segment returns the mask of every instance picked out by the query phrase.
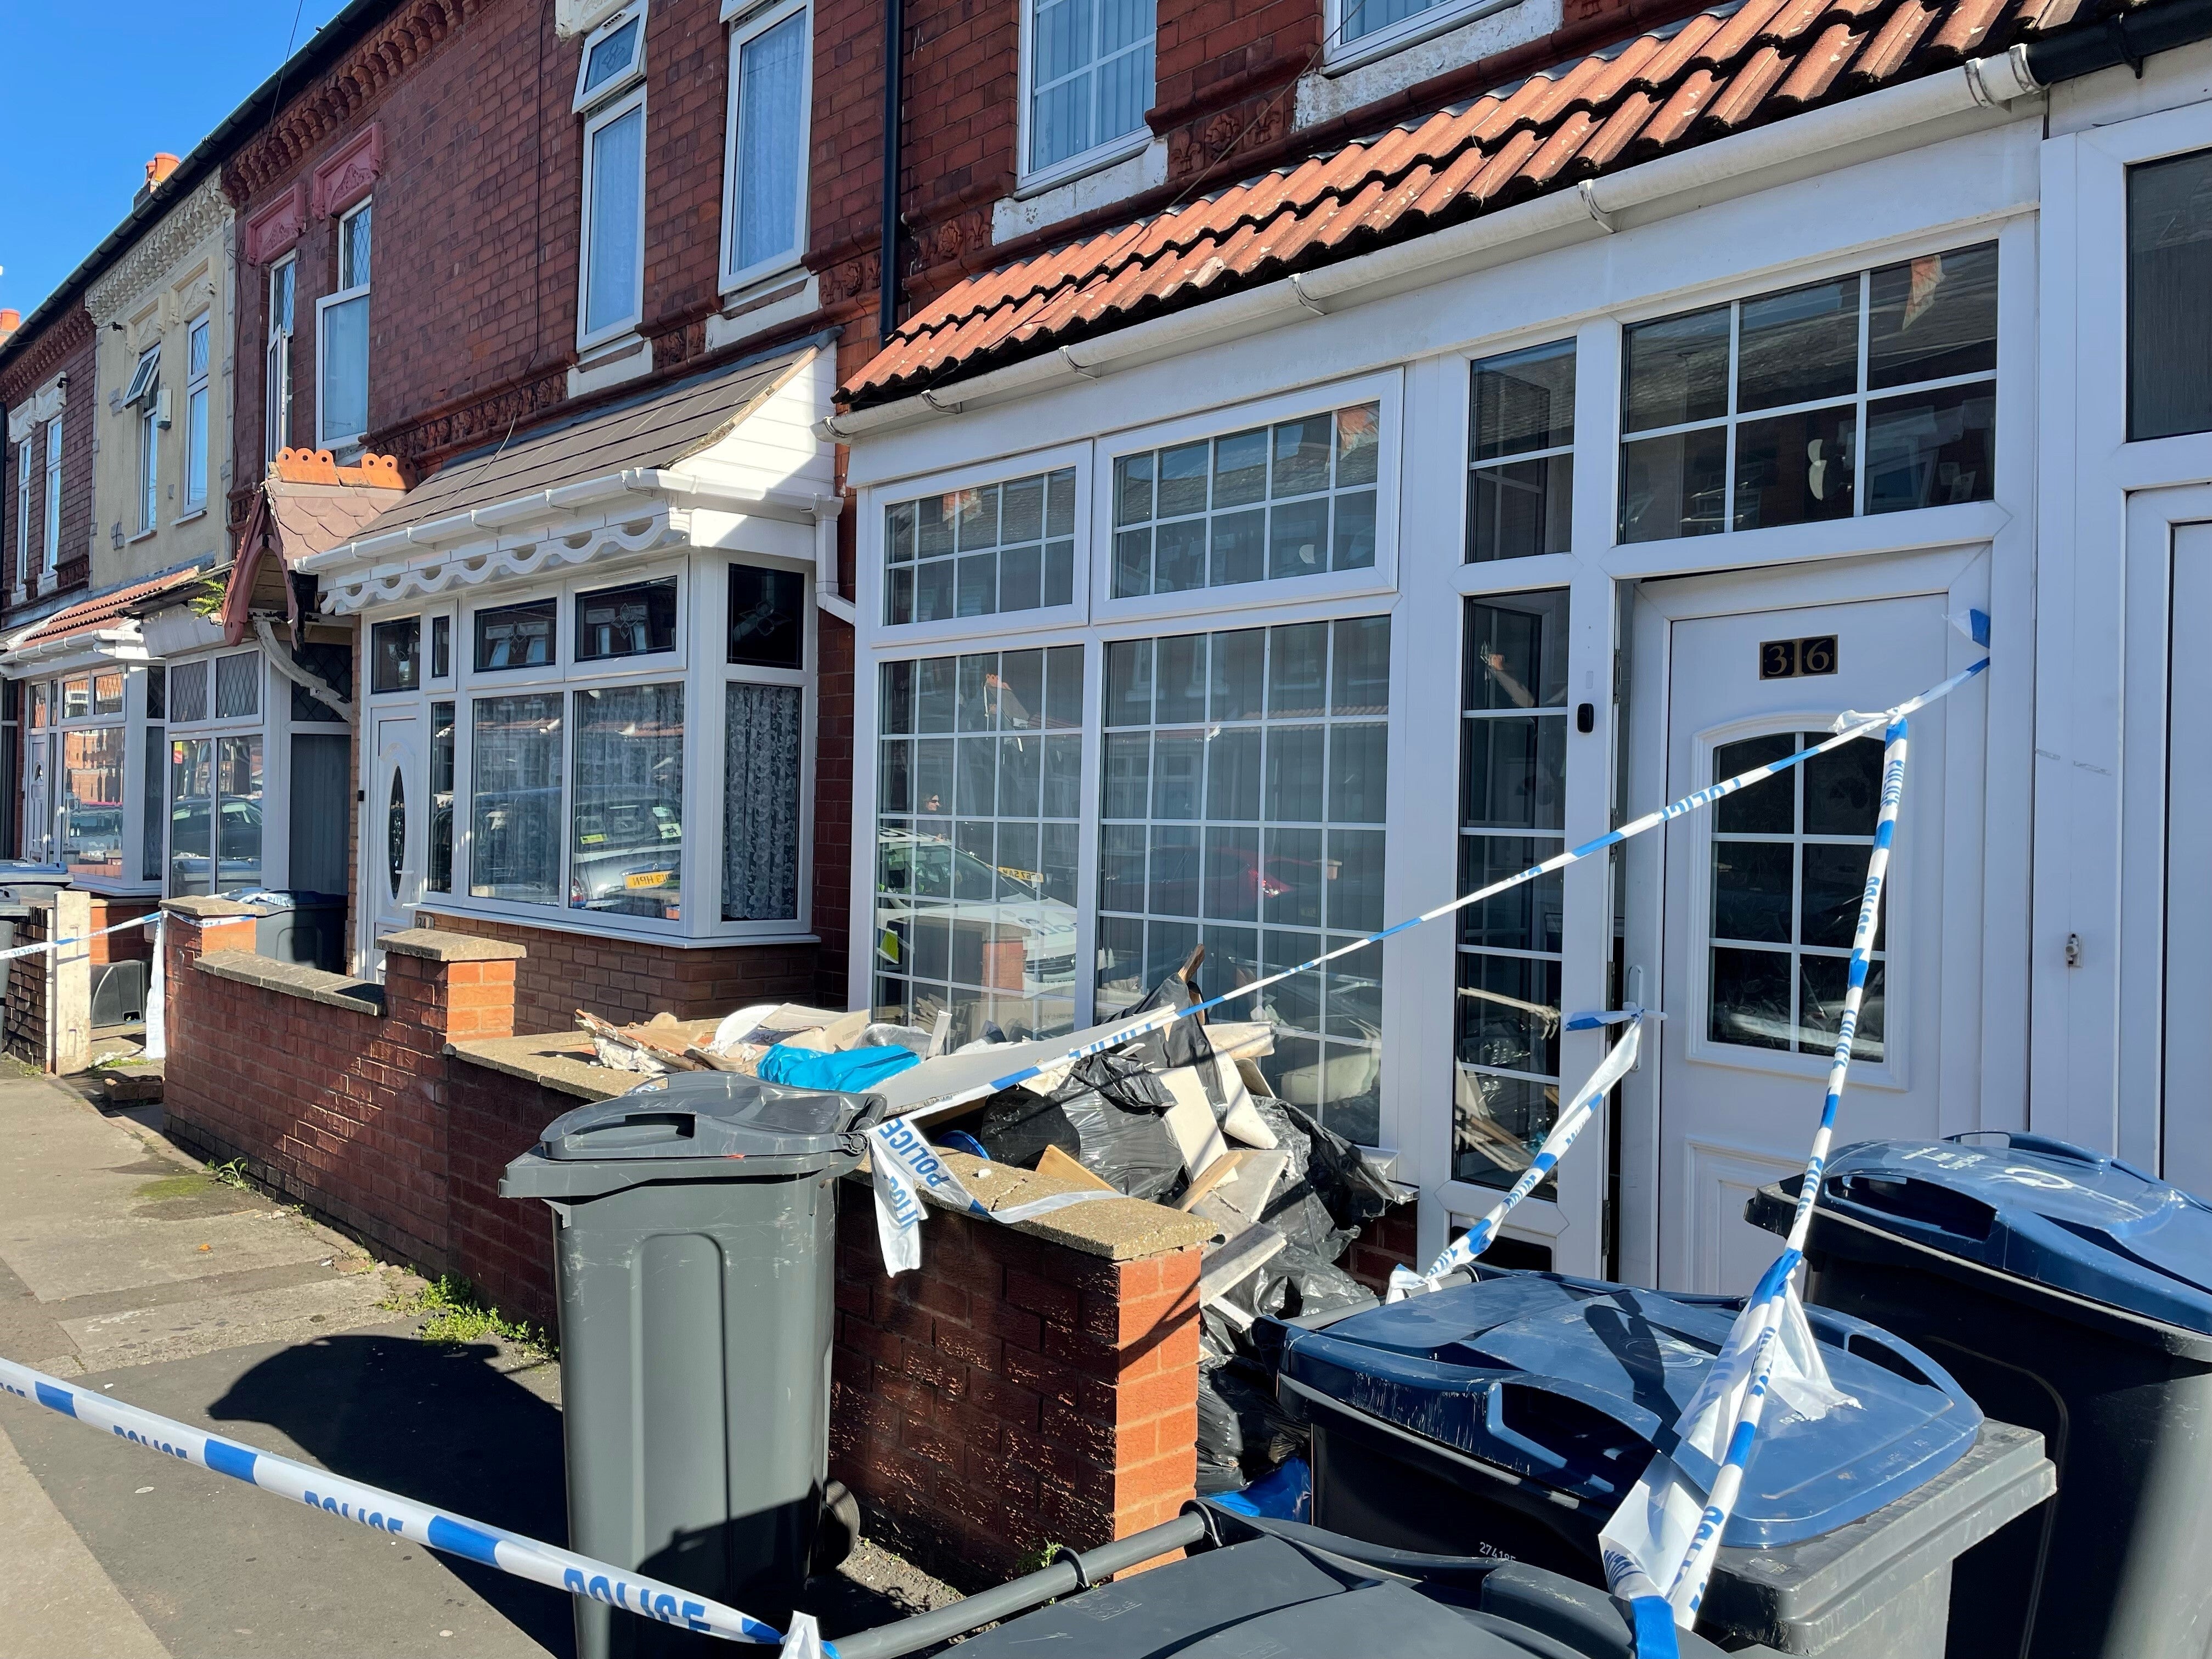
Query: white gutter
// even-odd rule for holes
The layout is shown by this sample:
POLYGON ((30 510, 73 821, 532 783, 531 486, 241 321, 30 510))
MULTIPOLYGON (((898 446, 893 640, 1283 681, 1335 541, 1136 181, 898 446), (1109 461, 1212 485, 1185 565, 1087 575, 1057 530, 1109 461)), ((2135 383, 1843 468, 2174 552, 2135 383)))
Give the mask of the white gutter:
POLYGON ((1199 338, 1253 331, 1273 319, 1327 312, 1330 301, 1351 301, 1364 289, 1404 281, 1526 239, 1583 228, 1609 234, 1614 216, 1862 143, 1879 140, 1900 149, 1913 130, 1978 110, 1996 109, 2040 92, 2021 45, 2008 52, 1660 158, 1569 191, 1563 190, 1364 255, 1098 337, 890 403, 823 419, 814 430, 826 441, 842 441, 961 412, 968 403, 995 402, 1079 379, 1089 380, 1131 358, 1160 356, 1199 338))

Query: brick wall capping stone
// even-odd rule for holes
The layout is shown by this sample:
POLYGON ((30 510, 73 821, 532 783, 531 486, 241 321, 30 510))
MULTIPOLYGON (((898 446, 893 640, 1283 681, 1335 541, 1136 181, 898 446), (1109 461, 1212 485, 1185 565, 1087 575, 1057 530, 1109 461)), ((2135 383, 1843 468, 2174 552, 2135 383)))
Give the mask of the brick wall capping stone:
POLYGON ((250 917, 258 918, 274 914, 270 909, 220 897, 198 896, 163 899, 159 907, 164 912, 193 922, 250 917))
POLYGON ((446 1054, 591 1102, 613 1097, 643 1079, 616 1085, 611 1080, 630 1076, 592 1064, 590 1036, 581 1031, 462 1041, 446 1045, 446 1054))
POLYGON ((523 959, 529 954, 524 946, 507 940, 430 928, 415 927, 383 935, 378 942, 386 951, 441 962, 507 961, 523 959))
MULTIPOLYGON (((1150 1201, 1120 1196, 1084 1202, 1010 1225, 1014 1231, 1116 1262, 1140 1260, 1199 1247, 1218 1235, 1219 1227, 1207 1220, 1150 1201)), ((1081 1182, 939 1148, 938 1155, 951 1167, 970 1194, 991 1211, 1065 1192, 1085 1190, 1081 1182)), ((965 1212, 925 1191, 926 1200, 961 1214, 965 1212)), ((866 1164, 847 1178, 868 1182, 866 1164)), ((928 1250, 925 1234, 925 1267, 928 1250)))
POLYGON ((198 971, 253 986, 280 994, 296 997, 380 1018, 386 1011, 383 988, 301 963, 286 963, 243 950, 208 952, 196 959, 198 971))

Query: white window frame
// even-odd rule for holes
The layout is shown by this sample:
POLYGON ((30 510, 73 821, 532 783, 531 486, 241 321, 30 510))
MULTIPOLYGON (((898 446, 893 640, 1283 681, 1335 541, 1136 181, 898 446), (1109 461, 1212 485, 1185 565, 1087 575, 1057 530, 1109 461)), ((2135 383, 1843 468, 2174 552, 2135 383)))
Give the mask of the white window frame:
POLYGON ((159 526, 160 509, 159 423, 161 388, 160 374, 161 347, 158 343, 141 353, 133 374, 131 388, 138 387, 143 376, 143 387, 134 403, 125 405, 135 409, 138 441, 137 477, 138 519, 135 535, 148 535, 159 526))
MULTIPOLYGON (((1152 131, 1141 119, 1135 129, 1042 167, 1031 166, 1034 140, 1034 69, 1038 0, 1021 0, 1018 36, 1018 188, 1024 195, 1095 171, 1144 151, 1153 140, 1152 131)), ((1158 94, 1158 12, 1156 5, 1152 35, 1154 52, 1152 101, 1158 94)), ((1097 64, 1095 59, 1089 69, 1095 73, 1097 64)))
POLYGON ((650 125, 646 87, 640 83, 623 95, 597 106, 584 123, 580 188, 582 199, 577 291, 577 346, 580 352, 634 332, 642 319, 646 254, 645 207, 647 133, 641 131, 638 162, 637 253, 630 304, 626 313, 593 331, 587 326, 591 297, 591 258, 598 206, 591 182, 594 146, 599 131, 635 111, 640 113, 641 125, 650 125))
MULTIPOLYGON (((173 809, 173 744, 179 741, 258 738, 262 744, 261 885, 282 888, 289 878, 289 683, 274 676, 266 657, 257 647, 245 649, 219 649, 170 661, 168 697, 173 699, 174 674, 179 667, 203 663, 206 675, 206 712, 198 720, 179 720, 171 701, 164 722, 164 742, 170 744, 162 768, 165 809, 173 809), (256 663, 257 708, 252 714, 218 714, 219 662, 234 656, 251 656, 256 663)), ((226 798, 218 788, 211 795, 210 866, 210 891, 221 891, 220 803, 226 798)), ((161 892, 173 896, 174 856, 172 822, 164 825, 161 892)), ((342 727, 324 724, 302 728, 308 731, 343 731, 342 727)), ((211 753, 210 767, 220 767, 220 748, 211 753)))
POLYGON ((1511 8, 1520 0, 1441 0, 1410 15, 1355 39, 1343 38, 1346 16, 1358 9, 1358 0, 1328 0, 1325 15, 1328 30, 1322 58, 1323 73, 1342 73, 1460 26, 1511 8))
POLYGON ((586 38, 579 58, 575 86, 572 100, 572 112, 580 113, 602 106, 644 80, 648 8, 646 0, 637 0, 592 29, 586 38), (595 49, 634 19, 639 23, 637 43, 630 63, 624 70, 587 93, 584 82, 595 49))
POLYGON ((725 174, 719 289, 726 294, 800 264, 809 237, 808 207, 810 176, 812 60, 811 21, 801 28, 806 45, 800 73, 799 139, 795 180, 797 204, 793 246, 787 251, 740 268, 732 264, 742 185, 738 170, 741 57, 744 46, 793 16, 808 12, 811 0, 775 0, 746 14, 744 0, 724 0, 723 20, 740 19, 729 32, 725 174))
POLYGON ((203 313, 185 324, 185 366, 187 379, 185 397, 183 478, 184 485, 184 518, 205 509, 209 493, 210 386, 213 363, 211 313, 203 313), (192 368, 196 341, 201 365, 196 374, 192 368))
POLYGON ((273 463, 280 449, 291 447, 293 404, 292 348, 296 331, 297 280, 297 254, 289 253, 269 267, 267 294, 267 325, 264 354, 264 400, 265 462, 273 463), (280 280, 287 286, 289 302, 284 308, 288 319, 279 325, 276 301, 280 280))
POLYGON ((52 576, 58 569, 61 535, 61 479, 63 466, 63 413, 58 412, 46 427, 41 574, 52 576))
MULTIPOLYGON (((357 300, 366 300, 373 287, 375 234, 372 217, 370 265, 368 277, 317 300, 316 351, 317 355, 317 422, 318 447, 337 450, 356 447, 366 435, 365 430, 333 439, 327 432, 323 407, 329 382, 327 315, 333 307, 357 300)), ((341 250, 350 223, 373 207, 373 197, 358 203, 338 216, 337 236, 341 250)), ((364 325, 362 380, 365 396, 373 356, 367 329, 364 325)))
POLYGON ((1139 633, 1151 632, 1151 623, 1255 609, 1320 603, 1395 592, 1398 586, 1397 520, 1402 494, 1399 475, 1405 403, 1402 370, 1392 369, 1108 434, 1097 443, 1095 471, 1104 483, 1091 490, 1091 615, 1100 622, 1141 623, 1139 633), (1370 402, 1380 404, 1375 561, 1370 568, 1119 599, 1111 594, 1114 532, 1113 468, 1118 459, 1136 452, 1230 434, 1370 402))
POLYGON ((32 481, 33 476, 36 445, 43 436, 35 428, 18 443, 18 503, 16 546, 17 582, 27 584, 33 575, 32 562, 32 481))
POLYGON ((1090 553, 1093 538, 1092 478, 1093 445, 1085 441, 1027 453, 1014 462, 993 461, 876 486, 869 492, 859 527, 860 576, 855 605, 866 620, 870 635, 903 657, 909 650, 939 641, 997 637, 1082 623, 1091 614, 1090 553), (884 515, 890 507, 926 496, 989 485, 1073 467, 1076 476, 1073 580, 1069 605, 896 624, 883 622, 889 578, 884 515))

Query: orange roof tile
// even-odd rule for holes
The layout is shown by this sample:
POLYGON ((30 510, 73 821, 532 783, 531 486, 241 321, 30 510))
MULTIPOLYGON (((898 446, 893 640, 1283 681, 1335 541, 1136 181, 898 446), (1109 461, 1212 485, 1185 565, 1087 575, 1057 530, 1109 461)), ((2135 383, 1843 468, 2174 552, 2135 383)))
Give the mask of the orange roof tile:
POLYGON ((1361 141, 1224 188, 1208 197, 957 284, 921 309, 839 393, 851 408, 884 403, 1156 316, 1425 234, 1608 171, 1927 74, 2006 46, 2154 0, 1737 0, 1361 141))
POLYGON ((15 641, 10 650, 20 651, 29 646, 47 644, 68 636, 106 628, 155 607, 149 603, 200 582, 205 572, 195 567, 131 584, 69 606, 38 622, 15 641))

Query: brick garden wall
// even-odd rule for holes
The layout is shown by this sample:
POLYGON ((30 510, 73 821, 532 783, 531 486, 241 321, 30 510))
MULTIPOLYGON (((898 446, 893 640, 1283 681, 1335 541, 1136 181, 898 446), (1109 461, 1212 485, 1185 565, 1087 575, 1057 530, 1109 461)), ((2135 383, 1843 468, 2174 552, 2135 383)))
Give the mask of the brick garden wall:
POLYGON ((866 1504, 878 1533, 925 1569, 969 1590, 1005 1580, 1048 1542, 1088 1547, 1172 1518, 1195 1492, 1198 1249, 1120 1263, 955 1214, 933 1213, 925 1230, 925 1271, 884 1276, 869 1189, 850 1182, 841 1188, 831 1469, 866 1504))
MULTIPOLYGON (((9 963, 5 1002, 5 1045, 8 1053, 41 1070, 46 1066, 47 1052, 46 952, 13 959, 9 963)), ((33 908, 28 917, 15 923, 15 943, 29 944, 51 938, 51 910, 33 908)))
POLYGON ((517 964, 515 1029, 532 1033, 568 1031, 580 1008, 617 1023, 641 1021, 665 1009, 684 1020, 724 1014, 756 1002, 811 1000, 817 992, 816 946, 763 945, 692 950, 677 949, 601 936, 571 933, 426 909, 417 911, 422 926, 455 933, 516 943, 529 954, 517 964))

